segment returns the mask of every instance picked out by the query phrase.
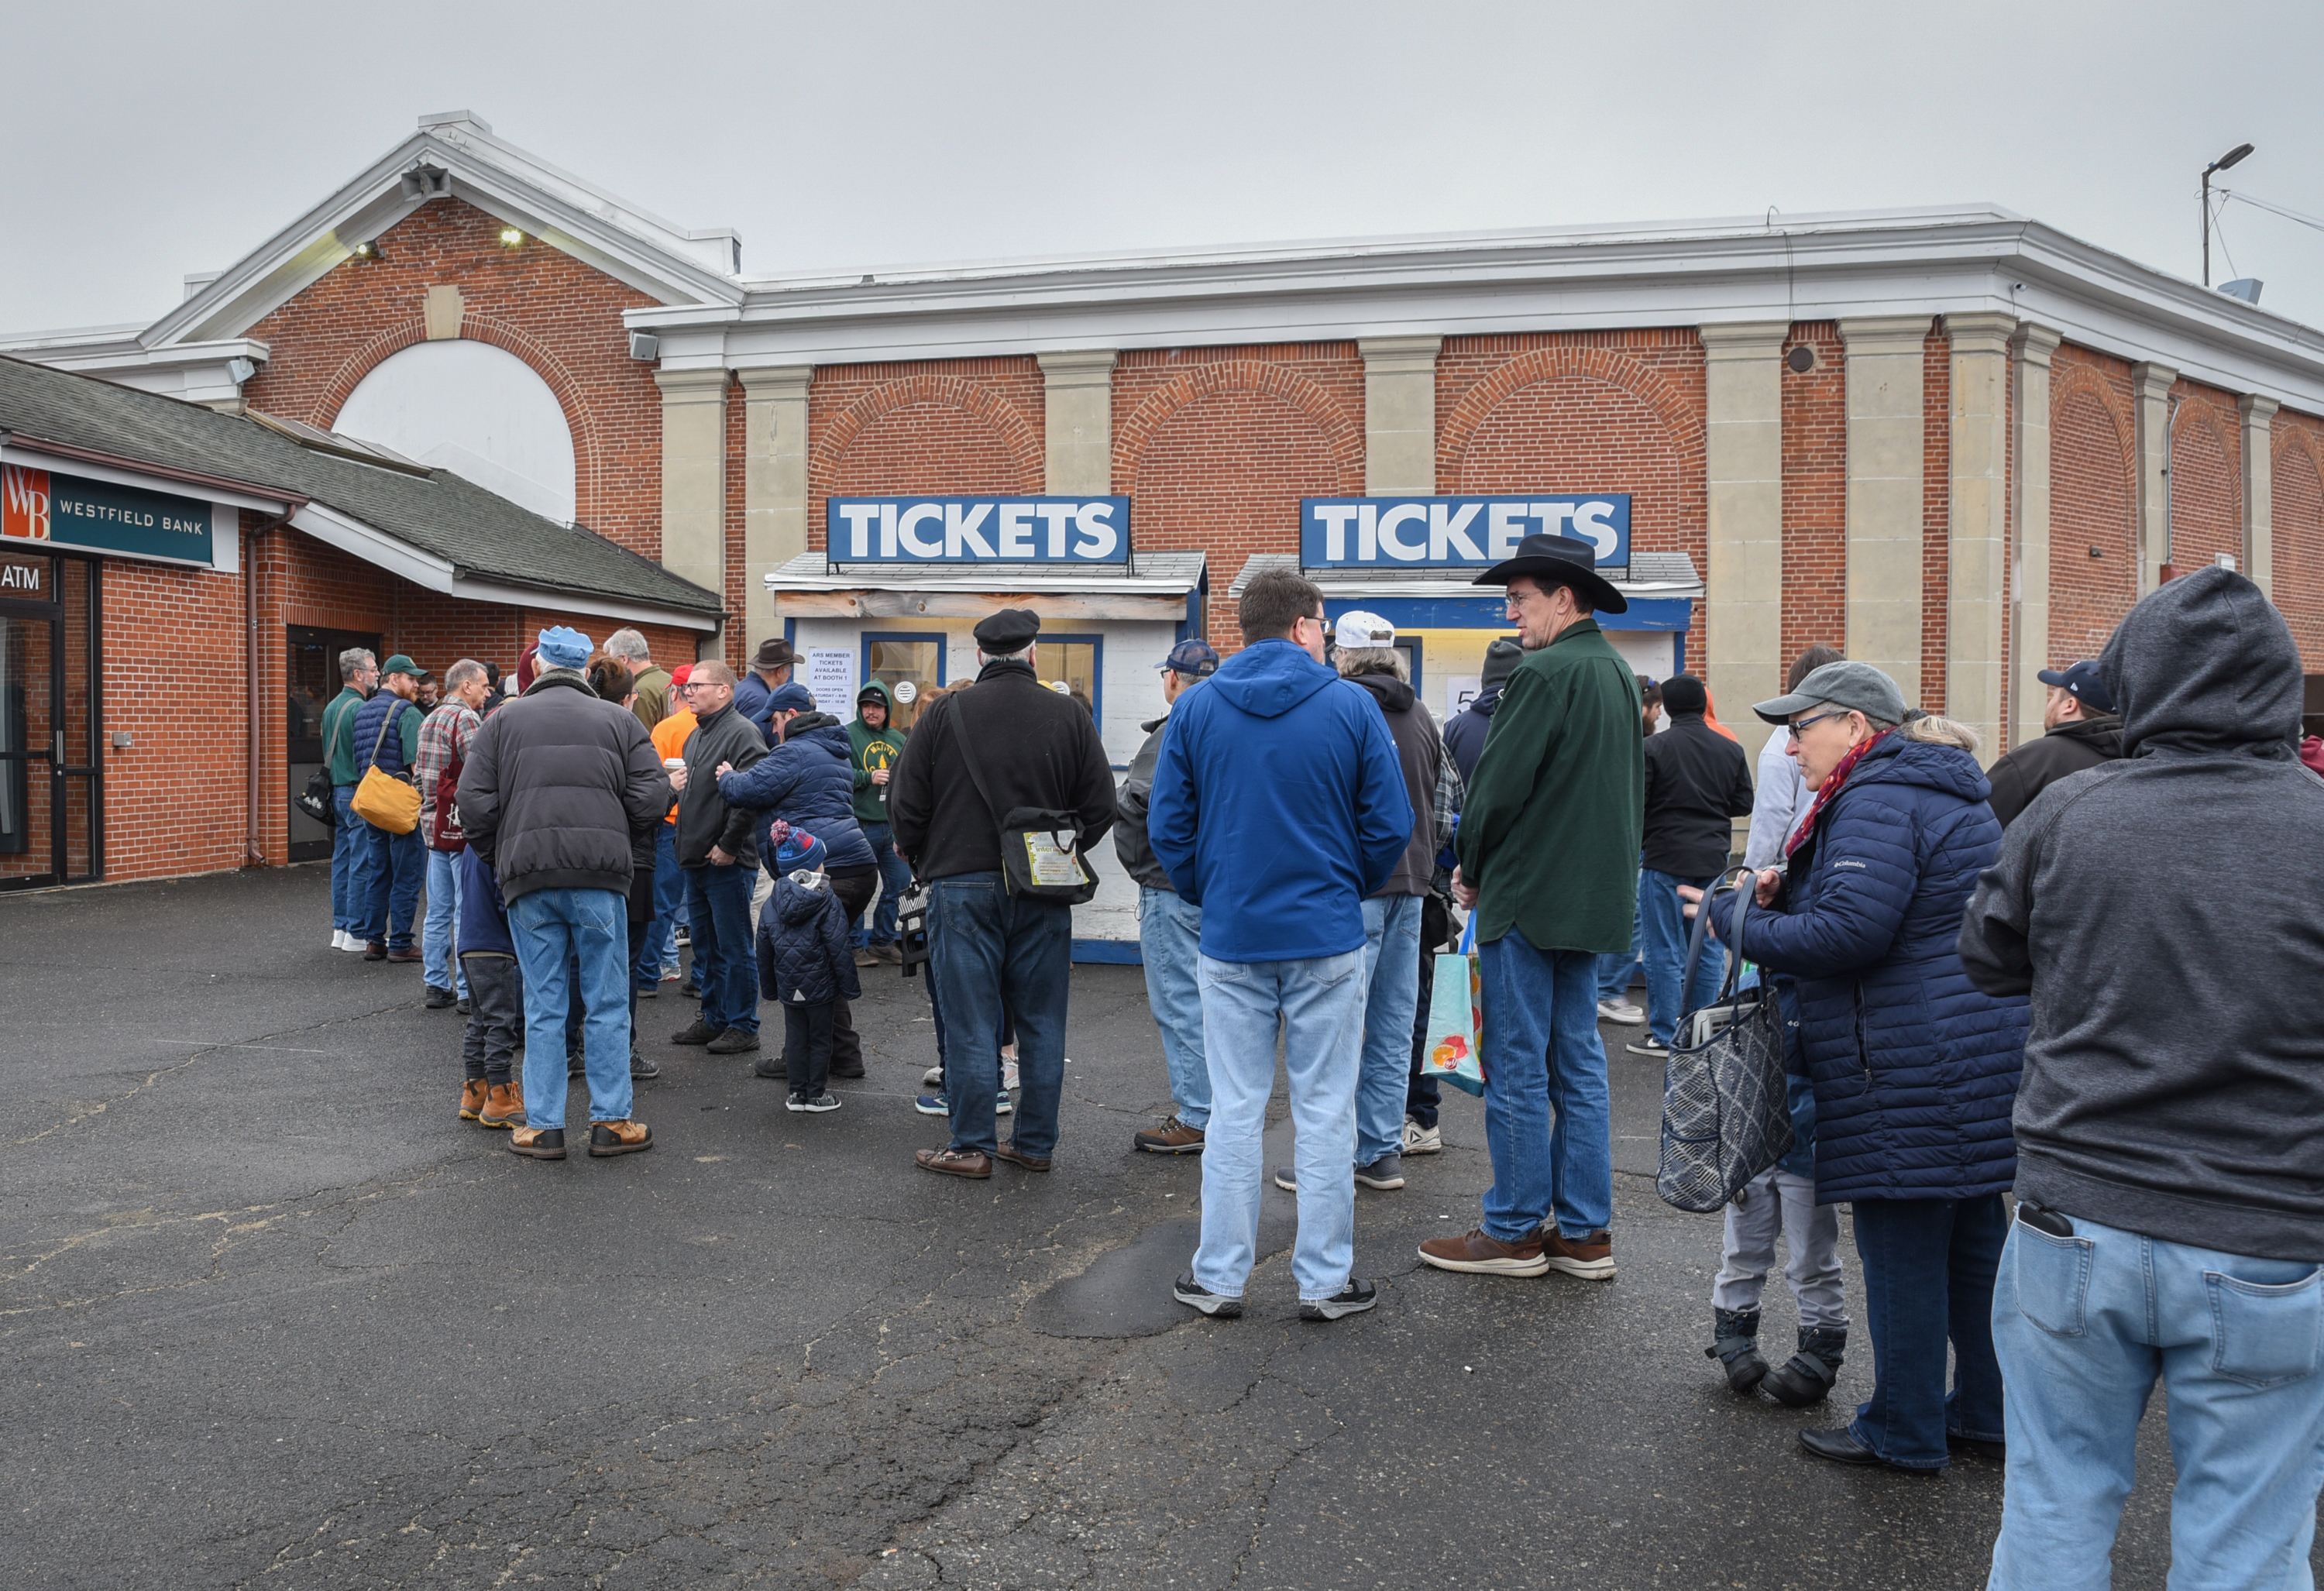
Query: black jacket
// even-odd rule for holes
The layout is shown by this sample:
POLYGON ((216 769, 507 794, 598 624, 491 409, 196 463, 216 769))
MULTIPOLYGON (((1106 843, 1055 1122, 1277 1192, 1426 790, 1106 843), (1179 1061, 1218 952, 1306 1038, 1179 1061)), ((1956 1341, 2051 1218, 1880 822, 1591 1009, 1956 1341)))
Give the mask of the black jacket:
POLYGON ((750 768, 767 755, 768 748, 757 727, 730 705, 699 720, 682 750, 687 770, 687 787, 679 795, 675 841, 680 867, 709 866, 708 852, 715 847, 735 858, 737 866, 757 867, 756 825, 751 808, 730 804, 720 794, 715 770, 724 761, 739 770, 750 768))
POLYGON ((1732 819, 1750 814, 1754 797, 1748 759, 1739 745, 1711 729, 1701 713, 1674 715, 1668 729, 1645 740, 1645 814, 1642 866, 1683 878, 1708 878, 1724 868, 1733 849, 1732 819))
POLYGON ((1113 832, 1117 857, 1129 876, 1141 886, 1165 890, 1174 890, 1167 874, 1155 856, 1147 833, 1147 818, 1154 771, 1168 718, 1167 713, 1140 725, 1147 735, 1123 777, 1118 798, 1119 822, 1113 832))
POLYGON ((456 796, 468 843, 493 865, 506 900, 551 887, 610 889, 628 895, 639 856, 650 875, 653 827, 669 807, 669 783, 649 739, 632 714, 595 696, 577 674, 558 669, 547 674, 484 722, 472 743, 456 796))
POLYGON ((1042 685, 1025 662, 1008 657, 987 662, 970 689, 938 698, 917 722, 891 775, 889 804, 893 841, 923 880, 1000 869, 999 821, 1019 807, 1074 812, 1079 816, 1084 855, 1090 858, 1118 816, 1112 776, 1095 725, 1088 711, 1042 685), (977 759, 991 786, 991 808, 972 779, 964 750, 968 722, 975 723, 977 759))
POLYGON ((2109 716, 2065 722, 1999 759, 1987 772, 1993 790, 1988 803, 2005 827, 2013 822, 2049 785, 2077 772, 2122 758, 2122 720, 2109 716))
POLYGON ((1412 687, 1390 673, 1364 673, 1346 676, 1370 694, 1380 709, 1391 736, 1415 819, 1411 838, 1393 876, 1375 894, 1379 896, 1425 896, 1430 892, 1437 850, 1434 796, 1447 748, 1431 713, 1418 700, 1412 687))
POLYGON ((2052 783, 2010 827, 1968 906, 1959 946, 1970 979, 1991 994, 2031 994, 2031 1025, 2015 1114, 2019 1195, 2066 1214, 2165 1240, 2239 1255, 2314 1264, 2324 1253, 2324 1031, 2314 1008, 2324 970, 2324 787, 2295 756, 2302 708, 2301 661, 2285 621, 2252 582, 2222 568, 2206 566, 2161 586, 2124 619, 2099 659, 2100 676, 2122 706, 2126 758, 2052 783))

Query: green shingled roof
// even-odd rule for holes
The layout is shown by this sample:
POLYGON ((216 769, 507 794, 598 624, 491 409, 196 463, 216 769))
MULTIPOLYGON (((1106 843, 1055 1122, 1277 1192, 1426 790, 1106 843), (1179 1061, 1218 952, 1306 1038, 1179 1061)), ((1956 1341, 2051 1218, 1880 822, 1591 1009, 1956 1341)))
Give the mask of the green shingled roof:
POLYGON ((0 428, 30 446, 42 441, 296 494, 452 564, 458 575, 556 593, 586 594, 715 617, 724 611, 722 597, 591 530, 548 520, 441 468, 411 474, 314 450, 250 418, 0 355, 0 428))

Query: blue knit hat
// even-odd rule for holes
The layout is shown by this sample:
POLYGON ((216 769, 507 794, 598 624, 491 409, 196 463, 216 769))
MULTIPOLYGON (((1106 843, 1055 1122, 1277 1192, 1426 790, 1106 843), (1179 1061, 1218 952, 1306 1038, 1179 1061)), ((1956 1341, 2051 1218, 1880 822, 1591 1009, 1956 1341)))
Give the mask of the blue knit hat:
POLYGON ((785 873, 801 870, 819 870, 825 866, 825 850, 810 832, 794 826, 781 841, 776 854, 777 869, 785 873))
POLYGON ((538 634, 538 658, 544 667, 578 670, 586 665, 593 647, 590 637, 568 627, 560 625, 543 630, 538 634))

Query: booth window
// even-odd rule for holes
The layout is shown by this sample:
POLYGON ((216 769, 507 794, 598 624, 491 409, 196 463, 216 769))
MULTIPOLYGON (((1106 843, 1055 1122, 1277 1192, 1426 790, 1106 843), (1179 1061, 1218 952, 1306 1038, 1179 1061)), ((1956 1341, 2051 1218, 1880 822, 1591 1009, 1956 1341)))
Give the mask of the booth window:
POLYGON ((1067 685, 1067 694, 1091 713, 1093 720, 1102 724, 1102 638, 1093 634, 1042 634, 1037 638, 1038 672, 1045 685, 1061 682, 1067 685))
POLYGON ((945 638, 941 634, 903 632, 884 634, 867 632, 862 636, 863 664, 862 683, 878 682, 887 686, 893 702, 899 685, 908 681, 913 687, 911 702, 894 701, 891 722, 897 729, 908 730, 914 725, 928 693, 945 685, 945 638))

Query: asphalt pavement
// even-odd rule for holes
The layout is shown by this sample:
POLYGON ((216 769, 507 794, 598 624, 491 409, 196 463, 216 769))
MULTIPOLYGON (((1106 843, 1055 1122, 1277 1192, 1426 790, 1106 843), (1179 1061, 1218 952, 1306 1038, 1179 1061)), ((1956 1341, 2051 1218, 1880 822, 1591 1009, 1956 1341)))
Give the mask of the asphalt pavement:
MULTIPOLYGON (((0 1092, 0 1337, 10 1380, 0 1427, 1 1583, 29 1586, 1978 1586, 2000 1511, 2000 1467, 1973 1458, 1932 1479, 1839 1469, 1802 1456, 1793 1432, 1821 1418, 1729 1395, 1703 1352, 1719 1225, 1660 1205, 1651 1185, 1659 1068, 1614 1049, 1618 1277, 1609 1283, 1450 1276, 1418 1265, 1416 1242, 1471 1226, 1489 1172, 1475 1100, 1447 1106, 1444 1154, 1410 1162, 1406 1191, 1358 1195, 1358 1272, 1381 1281, 1379 1309, 1327 1327, 1300 1323, 1286 1257, 1292 1197, 1272 1191, 1246 1319, 1207 1321, 1167 1300, 1198 1217, 1199 1161, 1137 1155, 1130 1134, 1168 1108, 1163 1062, 1136 968, 1075 969, 1062 1140, 1054 1173, 961 1183, 912 1168, 944 1127, 909 1108, 934 1046, 921 985, 878 969, 858 1009, 869 1070, 834 1116, 795 1117, 746 1064, 662 1043, 693 1014, 668 985, 640 1024, 665 1073, 639 1094, 656 1148, 624 1159, 529 1163, 456 1115, 460 1017, 423 1008, 419 972, 330 951, 326 876, 317 868, 0 897, 0 993, 9 1086, 0 1092)), ((2117 1585, 2161 1585, 2167 1562, 2168 1451, 2155 1414, 2116 1558, 2117 1585)), ((1789 1341, 1790 1302, 1771 1286, 1766 1341, 1789 1341)), ((1844 1368, 1835 1409, 1869 1391, 1862 1353, 1844 1368)))

